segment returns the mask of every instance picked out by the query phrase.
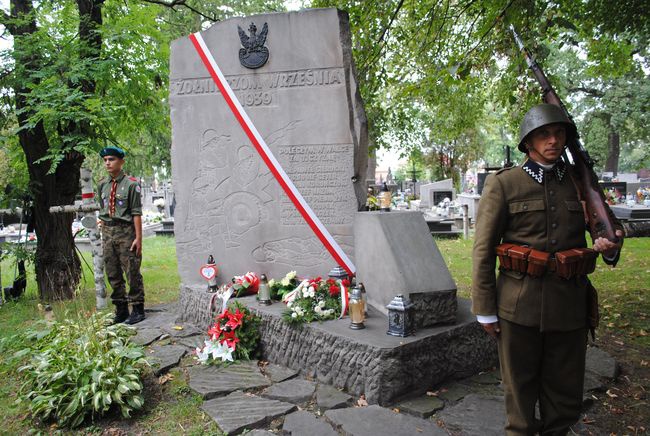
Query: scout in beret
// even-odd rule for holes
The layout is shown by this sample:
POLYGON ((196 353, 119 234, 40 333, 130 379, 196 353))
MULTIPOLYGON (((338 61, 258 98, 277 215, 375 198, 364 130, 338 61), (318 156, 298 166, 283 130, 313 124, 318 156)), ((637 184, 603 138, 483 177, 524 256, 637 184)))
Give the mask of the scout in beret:
POLYGON ((103 253, 107 277, 112 290, 111 298, 115 308, 114 322, 119 323, 135 324, 145 319, 144 304, 144 287, 140 268, 142 257, 142 219, 141 189, 137 178, 125 174, 123 168, 126 152, 120 147, 110 146, 102 149, 99 153, 103 160, 108 176, 99 181, 98 196, 101 209, 99 217, 101 221, 103 253), (130 287, 127 295, 126 289, 126 281, 130 287), (133 308, 129 311, 129 302, 133 308))

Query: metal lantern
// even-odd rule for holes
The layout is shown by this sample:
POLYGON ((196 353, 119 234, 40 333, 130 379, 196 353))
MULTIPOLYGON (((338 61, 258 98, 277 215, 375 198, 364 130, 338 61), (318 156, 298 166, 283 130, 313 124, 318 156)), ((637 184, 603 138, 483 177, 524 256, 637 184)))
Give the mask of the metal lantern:
POLYGON ((336 280, 339 280, 350 279, 346 270, 340 266, 335 266, 328 274, 329 278, 336 280))
POLYGON ((415 333, 415 312, 414 305, 408 298, 398 294, 387 306, 388 312, 389 327, 387 334, 394 336, 406 337, 415 333))
POLYGON ((267 278, 266 274, 261 274, 260 279, 258 290, 259 305, 270 305, 272 304, 271 300, 270 289, 267 278))
POLYGON ((350 328, 356 330, 365 328, 364 321, 364 303, 362 297, 362 292, 360 287, 356 286, 351 291, 349 300, 348 304, 348 308, 351 321, 350 328))

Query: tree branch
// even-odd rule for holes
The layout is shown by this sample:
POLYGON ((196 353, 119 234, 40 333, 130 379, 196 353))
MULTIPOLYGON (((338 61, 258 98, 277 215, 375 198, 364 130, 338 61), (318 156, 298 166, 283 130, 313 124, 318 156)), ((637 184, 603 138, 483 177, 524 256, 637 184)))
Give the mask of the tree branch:
POLYGON ((393 13, 389 22, 387 26, 383 29, 382 33, 376 42, 379 46, 379 50, 375 53, 374 53, 372 57, 368 62, 364 62, 365 65, 360 69, 365 70, 366 65, 372 65, 381 54, 386 43, 384 39, 386 34, 392 25, 404 3, 404 0, 400 0, 400 2, 397 7, 393 13))
POLYGON ((163 6, 171 9, 175 11, 177 6, 181 6, 188 9, 192 12, 211 22, 217 22, 221 20, 215 15, 210 16, 200 11, 191 5, 187 4, 187 0, 167 0, 169 1, 161 0, 140 0, 146 3, 155 4, 163 6))
POLYGON ((582 92, 594 97, 601 98, 605 97, 605 93, 597 89, 582 86, 578 86, 578 87, 569 88, 570 93, 571 92, 582 92))

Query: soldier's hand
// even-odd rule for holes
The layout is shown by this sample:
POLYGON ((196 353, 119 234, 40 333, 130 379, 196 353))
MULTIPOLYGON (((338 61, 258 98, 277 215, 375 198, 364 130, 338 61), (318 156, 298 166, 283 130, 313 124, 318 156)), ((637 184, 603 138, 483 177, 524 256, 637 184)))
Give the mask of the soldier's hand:
POLYGON ((616 235, 619 239, 619 243, 615 243, 603 237, 600 237, 595 240, 593 245, 593 249, 598 252, 602 253, 606 256, 610 258, 616 256, 616 254, 621 247, 621 241, 624 235, 624 233, 620 230, 616 230, 616 235))
POLYGON ((139 257, 142 253, 142 242, 141 240, 136 238, 133 242, 130 248, 130 251, 135 251, 135 252, 139 257))
POLYGON ((481 325, 486 332, 491 336, 495 338, 497 338, 500 333, 500 326, 499 322, 494 322, 496 323, 487 323, 485 324, 481 323, 481 325))

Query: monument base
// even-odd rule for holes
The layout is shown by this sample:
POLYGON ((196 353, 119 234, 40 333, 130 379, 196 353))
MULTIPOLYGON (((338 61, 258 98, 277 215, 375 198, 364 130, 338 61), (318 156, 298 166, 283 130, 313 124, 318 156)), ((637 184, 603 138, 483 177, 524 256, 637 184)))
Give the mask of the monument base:
MULTIPOLYGON (((470 312, 470 302, 459 298, 455 324, 419 329, 414 336, 404 338, 387 335, 388 322, 386 316, 372 308, 363 330, 351 330, 349 318, 305 325, 301 327, 293 327, 282 321, 281 315, 286 306, 280 302, 269 306, 260 306, 254 296, 237 299, 262 317, 261 334, 261 346, 263 357, 271 362, 287 366, 319 381, 343 389, 355 396, 364 394, 370 404, 390 405, 402 396, 425 392, 450 379, 466 377, 497 365, 496 343, 481 329, 470 312)), ((184 311, 181 315, 185 321, 193 322, 204 329, 213 317, 210 311, 211 294, 203 290, 182 287, 179 307, 184 311)))

